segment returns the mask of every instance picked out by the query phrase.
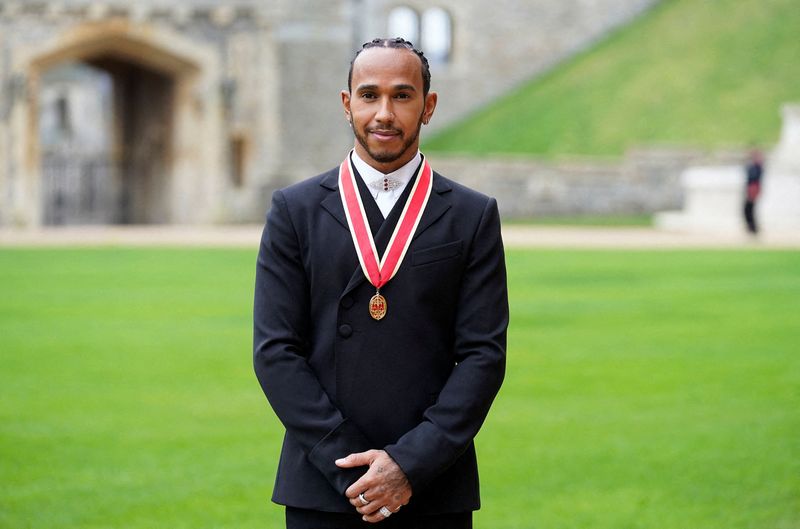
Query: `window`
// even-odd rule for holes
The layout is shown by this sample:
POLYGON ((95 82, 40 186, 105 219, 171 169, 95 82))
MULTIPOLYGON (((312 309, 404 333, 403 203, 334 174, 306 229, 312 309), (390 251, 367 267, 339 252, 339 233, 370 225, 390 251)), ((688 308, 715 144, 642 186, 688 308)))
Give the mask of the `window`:
POLYGON ((404 6, 400 6, 392 9, 389 14, 387 27, 388 33, 388 37, 401 37, 412 42, 415 46, 419 45, 420 26, 419 17, 415 11, 409 7, 404 6))
POLYGON ((426 9, 420 17, 414 9, 406 6, 399 6, 392 9, 389 13, 387 27, 388 37, 401 37, 412 42, 417 47, 422 50, 431 64, 441 64, 446 63, 450 60, 452 52, 452 26, 451 17, 445 9, 438 7, 426 9))
POLYGON ((422 34, 421 45, 424 52, 430 63, 435 63, 439 64, 448 62, 451 54, 452 40, 451 18, 447 12, 442 8, 434 7, 425 11, 422 18, 422 34))
POLYGON ((233 185, 237 188, 241 188, 245 183, 245 176, 248 145, 245 136, 241 134, 234 134, 230 137, 229 144, 229 164, 230 178, 233 185))

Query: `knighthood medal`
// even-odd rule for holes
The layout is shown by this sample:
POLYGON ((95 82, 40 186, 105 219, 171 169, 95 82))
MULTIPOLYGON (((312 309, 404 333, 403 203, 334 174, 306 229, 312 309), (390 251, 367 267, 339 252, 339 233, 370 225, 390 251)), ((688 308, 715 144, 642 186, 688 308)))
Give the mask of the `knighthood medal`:
POLYGON ((411 191, 404 205, 402 212, 382 258, 378 260, 377 251, 357 186, 355 172, 352 168, 350 155, 340 164, 339 177, 339 190, 352 239, 363 272, 370 283, 376 287, 376 293, 369 301, 369 313, 377 322, 387 315, 387 300, 380 292, 380 288, 394 277, 403 260, 423 213, 432 189, 432 169, 424 157, 411 191))
POLYGON ((378 290, 376 293, 370 300, 369 307, 369 311, 372 318, 376 320, 380 320, 386 315, 387 311, 387 304, 385 299, 378 290))

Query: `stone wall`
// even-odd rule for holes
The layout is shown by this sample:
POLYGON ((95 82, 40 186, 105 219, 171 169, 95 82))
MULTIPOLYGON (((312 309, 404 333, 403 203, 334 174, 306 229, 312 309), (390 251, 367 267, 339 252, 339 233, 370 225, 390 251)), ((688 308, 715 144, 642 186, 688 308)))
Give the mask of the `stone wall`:
POLYGON ((594 158, 570 159, 552 161, 522 157, 471 158, 442 156, 434 153, 430 157, 432 166, 437 172, 497 198, 502 215, 507 218, 588 214, 592 215, 654 213, 661 210, 678 208, 684 203, 680 177, 684 169, 692 165, 708 163, 740 163, 744 153, 737 151, 706 152, 686 149, 643 149, 629 152, 620 160, 594 158))
POLYGON ((377 36, 386 36, 386 21, 390 10, 399 5, 408 6, 420 13, 431 7, 441 7, 451 15, 453 29, 453 46, 451 59, 448 63, 432 66, 432 88, 440 94, 440 101, 431 125, 433 129, 447 125, 527 80, 547 70, 566 58, 587 48, 616 28, 628 22, 656 4, 658 0, 495 0, 489 2, 479 0, 367 0, 363 2, 365 16, 359 25, 361 42, 377 36))
POLYGON ((0 2, 0 168, 0 224, 36 225, 42 221, 41 162, 37 125, 42 77, 49 69, 71 61, 106 62, 110 58, 168 76, 175 85, 171 110, 162 118, 171 131, 169 164, 159 177, 164 183, 157 199, 165 203, 165 214, 152 217, 149 222, 193 223, 253 218, 262 187, 280 166, 281 128, 275 72, 279 70, 276 45, 270 24, 274 11, 242 2, 236 5, 205 2, 169 4, 165 2, 88 2, 84 1, 48 2, 32 0, 0 2), (232 139, 242 140, 239 182, 232 181, 232 139))
MULTIPOLYGON (((167 75, 174 85, 175 108, 167 118, 173 138, 158 197, 165 212, 150 219, 172 223, 212 223, 262 220, 272 190, 336 166, 353 140, 342 113, 339 92, 346 87, 347 66, 356 49, 368 38, 385 33, 388 10, 401 4, 421 11, 431 6, 446 9, 453 21, 453 60, 433 68, 434 87, 442 96, 432 127, 445 125, 587 46, 657 2, 652 0, 498 0, 489 4, 480 0, 185 0, 0 0, 0 224, 36 226, 45 219, 37 125, 41 75, 51 67, 67 61, 102 60, 109 56, 167 75)), ((524 170, 510 170, 511 178, 496 185, 511 198, 530 193, 543 209, 576 208, 599 188, 614 187, 611 179, 626 173, 607 164, 540 166, 535 183, 512 174, 529 174, 524 170), (515 178, 526 188, 512 189, 515 178)), ((614 209, 640 202, 620 191, 614 200, 614 209)), ((527 211, 521 204, 512 209, 527 211)))

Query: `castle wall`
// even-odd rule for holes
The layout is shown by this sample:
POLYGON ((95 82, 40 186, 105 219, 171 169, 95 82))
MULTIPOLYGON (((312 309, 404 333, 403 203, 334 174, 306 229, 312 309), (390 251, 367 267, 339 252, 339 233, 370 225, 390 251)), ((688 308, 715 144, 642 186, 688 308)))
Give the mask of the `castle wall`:
MULTIPOLYGON (((362 41, 385 33, 388 11, 402 4, 421 12, 430 7, 442 7, 451 15, 453 38, 452 61, 433 65, 433 83, 441 98, 431 128, 446 125, 579 50, 654 4, 656 0, 497 0, 490 4, 476 0, 241 0, 222 2, 215 0, 100 0, 3 0, 0 9, 0 225, 39 225, 44 217, 40 155, 37 134, 39 78, 52 65, 106 53, 167 75, 175 85, 175 106, 169 119, 173 137, 161 192, 166 211, 157 218, 172 223, 262 221, 272 190, 335 166, 353 141, 344 117, 338 92, 346 87, 347 65, 362 41)), ((507 193, 510 201, 520 193, 507 193)))
POLYGON ((604 215, 651 214, 662 210, 680 208, 685 200, 679 176, 687 167, 704 164, 741 164, 744 153, 737 151, 723 151, 709 152, 687 149, 663 149, 651 148, 631 151, 618 160, 591 157, 554 160, 509 156, 486 158, 476 158, 459 156, 430 156, 432 167, 442 174, 497 198, 501 214, 507 218, 519 218, 566 215, 604 215))
POLYGON ((365 14, 361 23, 360 43, 376 36, 388 36, 386 22, 390 10, 399 5, 411 7, 420 14, 432 6, 444 8, 452 18, 453 48, 450 62, 432 66, 432 88, 440 94, 440 102, 431 125, 433 130, 446 125, 485 104, 523 82, 545 71, 566 58, 588 47, 617 27, 626 23, 657 3, 658 0, 497 0, 490 2, 474 0, 364 0, 365 14))
POLYGON ((277 101, 281 115, 280 149, 283 154, 280 169, 275 185, 281 185, 317 174, 338 164, 352 145, 353 140, 342 110, 340 91, 346 88, 347 70, 353 47, 349 2, 321 2, 317 0, 302 0, 295 2, 276 31, 280 80, 277 101))
POLYGON ((279 165, 280 129, 277 98, 269 99, 278 68, 268 12, 241 6, 192 6, 186 3, 164 8, 165 2, 137 3, 40 2, 32 1, 0 3, 0 86, 13 88, 0 91, 0 204, 0 224, 36 225, 42 222, 41 179, 37 127, 41 74, 63 62, 108 58, 138 64, 170 76, 176 82, 172 115, 164 118, 173 132, 168 168, 160 201, 166 202, 166 213, 157 220, 175 223, 215 222, 252 218, 263 187, 279 165), (231 182, 231 145, 234 138, 241 140, 242 172, 238 182, 231 182))

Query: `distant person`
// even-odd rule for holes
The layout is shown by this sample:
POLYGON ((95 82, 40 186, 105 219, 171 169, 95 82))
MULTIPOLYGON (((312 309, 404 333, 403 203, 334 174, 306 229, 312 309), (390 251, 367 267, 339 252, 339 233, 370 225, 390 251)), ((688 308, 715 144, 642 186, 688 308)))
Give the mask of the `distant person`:
POLYGON ((763 156, 760 150, 756 149, 751 151, 749 161, 746 167, 746 187, 745 196, 744 215, 748 231, 752 234, 758 234, 758 228, 755 216, 755 205, 760 193, 763 170, 763 156))

